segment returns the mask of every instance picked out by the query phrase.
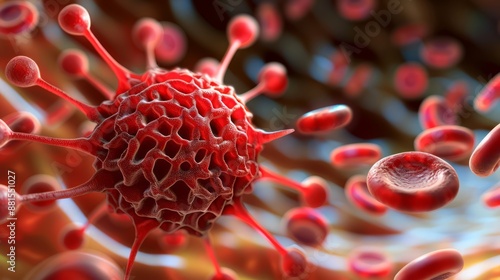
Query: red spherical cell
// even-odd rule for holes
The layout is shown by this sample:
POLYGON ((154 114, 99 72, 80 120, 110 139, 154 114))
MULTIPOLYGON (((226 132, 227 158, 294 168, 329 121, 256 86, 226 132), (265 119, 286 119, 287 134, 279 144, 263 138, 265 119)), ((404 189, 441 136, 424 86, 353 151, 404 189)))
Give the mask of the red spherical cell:
POLYGON ((14 187, 10 187, 0 184, 0 224, 6 222, 8 218, 14 218, 18 208, 21 202, 20 197, 15 190, 15 182, 12 186, 14 187))
POLYGON ((303 197, 304 204, 309 207, 316 208, 320 207, 326 204, 328 197, 328 184, 323 178, 316 176, 311 176, 306 179, 301 183, 303 188, 301 190, 303 197))
POLYGON ((283 27, 282 19, 275 5, 271 3, 261 3, 257 9, 257 17, 261 27, 261 38, 265 41, 273 41, 277 39, 281 35, 283 27))
MULTIPOLYGON (((24 194, 41 193, 45 192, 54 191, 58 189, 58 184, 57 180, 53 177, 46 175, 34 175, 26 180, 23 185, 22 189, 24 194)), ((26 205, 30 207, 33 211, 47 210, 52 208, 55 204, 55 200, 46 200, 42 201, 36 201, 28 202, 26 205)))
POLYGON ((402 268, 395 276, 394 280, 443 280, 448 279, 461 271, 463 267, 464 263, 462 256, 456 249, 444 249, 442 250, 438 250, 424 255, 412 261, 402 268))
POLYGON ((417 152, 404 152, 383 158, 372 166, 367 176, 367 185, 370 192, 377 200, 392 208, 400 211, 415 212, 422 212, 431 211, 442 207, 454 199, 458 192, 459 188, 459 182, 457 174, 453 167, 441 159, 429 153, 417 152))
POLYGON ((179 28, 176 24, 167 22, 161 22, 162 32, 159 40, 155 48, 155 55, 157 60, 163 63, 171 64, 176 63, 181 60, 184 56, 187 50, 186 36, 185 35, 181 28, 179 28))
POLYGON ((232 270, 228 268, 222 267, 221 269, 221 273, 219 274, 214 275, 211 279, 212 280, 237 280, 238 278, 236 273, 232 270))
POLYGON ((453 38, 449 37, 438 37, 430 40, 424 43, 420 51, 420 55, 423 61, 427 66, 438 69, 443 69, 450 68, 456 65, 461 59, 463 55, 463 49, 461 43, 457 40, 453 38))
POLYGON ((8 80, 13 84, 19 87, 30 87, 35 85, 40 78, 40 72, 38 66, 35 61, 28 57, 24 56, 16 56, 9 61, 6 67, 5 73, 8 80))
POLYGON ((132 30, 132 35, 133 39, 137 46, 145 50, 150 47, 155 47, 157 44, 163 32, 161 25, 155 19, 149 18, 143 18, 136 22, 132 30))
POLYGON ((60 26, 63 30, 69 34, 79 36, 83 35, 89 30, 91 25, 91 21, 90 16, 87 10, 83 7, 77 4, 70 4, 62 9, 58 16, 58 21, 60 26))
POLYGON ((341 16, 348 20, 357 21, 366 19, 370 16, 370 12, 375 8, 376 2, 375 0, 337 0, 337 7, 341 16))
POLYGON ((31 3, 27 1, 11 1, 0 4, 0 35, 7 36, 20 35, 31 31, 35 28, 38 23, 39 18, 39 14, 37 8, 31 3))
POLYGON ((394 45, 402 47, 413 43, 421 41, 428 33, 428 29, 426 26, 419 24, 408 24, 410 25, 405 25, 397 28, 391 35, 391 39, 394 45))
POLYGON ((368 247, 364 247, 356 249, 350 253, 347 261, 348 263, 349 270, 355 274, 359 277, 367 278, 376 277, 384 277, 388 276, 391 272, 393 268, 393 264, 387 255, 381 250, 376 248, 368 247))
POLYGON ((325 217, 318 212, 311 208, 306 207, 290 209, 284 216, 283 220, 285 225, 286 231, 288 236, 300 244, 312 247, 319 247, 322 245, 328 234, 328 222, 325 217))
POLYGON ((458 123, 456 114, 450 106, 446 102, 442 97, 433 95, 426 98, 422 103, 419 108, 419 120, 421 125, 424 130, 440 126, 447 125, 454 125, 458 123))
POLYGON ((485 138, 480 142, 473 152, 470 158, 469 162, 469 166, 472 172, 479 176, 484 177, 488 176, 492 174, 497 170, 500 165, 500 124, 499 124, 489 132, 485 138))
POLYGON ((62 70, 66 73, 72 76, 77 77, 83 77, 88 71, 88 59, 86 55, 82 51, 74 49, 69 49, 62 52, 59 57, 58 62, 62 70))
POLYGON ((415 150, 432 154, 441 158, 452 161, 458 161, 466 158, 471 155, 474 145, 475 140, 473 131, 467 128, 453 125, 448 126, 440 126, 425 130, 417 136, 414 142, 415 150))
POLYGON ((355 144, 350 144, 341 146, 333 150, 330 155, 331 163, 334 167, 341 168, 353 168, 367 165, 371 165, 376 162, 381 158, 382 154, 381 150, 379 146, 375 144, 365 143, 359 143, 355 144))
POLYGON ((299 118, 297 121, 296 126, 299 132, 305 134, 312 134, 329 132, 330 131, 341 128, 349 124, 352 118, 352 110, 348 106, 344 105, 334 105, 328 107, 317 109, 307 113, 299 118))
POLYGON ((500 205, 500 184, 497 185, 486 192, 482 195, 482 200, 485 205, 491 208, 499 207, 500 205))
POLYGON ((373 73, 373 67, 367 64, 363 64, 358 66, 357 66, 349 80, 343 90, 346 95, 350 97, 356 97, 362 92, 373 73))
POLYGON ((449 108, 451 108, 453 112, 459 112, 463 109, 469 90, 469 88, 466 82, 460 81, 456 81, 458 82, 453 83, 447 91, 446 90, 445 97, 445 101, 449 108))
POLYGON ((84 243, 85 239, 85 227, 77 226, 72 224, 67 227, 61 232, 61 244, 65 250, 76 250, 82 247, 84 243))
POLYGON ((239 48, 245 48, 253 44, 258 36, 259 32, 258 24, 254 18, 250 16, 246 15, 240 15, 235 17, 229 22, 228 29, 227 33, 228 33, 229 42, 232 44, 237 41, 239 42, 239 48))
POLYGON ((328 73, 327 83, 334 86, 338 86, 342 81, 344 78, 348 68, 349 62, 350 61, 348 56, 342 51, 337 51, 335 52, 334 52, 330 59, 332 65, 332 69, 330 73, 328 73))
POLYGON ((370 193, 367 186, 366 181, 366 176, 360 175, 355 175, 346 182, 344 190, 347 198, 351 203, 360 209, 370 214, 377 215, 384 215, 387 211, 387 206, 374 199, 370 193))
POLYGON ((285 11, 285 14, 287 18, 294 21, 303 18, 311 9, 315 1, 313 0, 290 0, 286 1, 286 6, 284 7, 285 11))
POLYGON ((216 59, 210 58, 206 58, 202 59, 195 65, 194 70, 195 72, 208 75, 210 77, 215 77, 219 68, 220 64, 216 59))
POLYGON ((276 97, 282 94, 286 89, 288 85, 288 81, 286 69, 282 64, 274 62, 268 63, 259 71, 258 80, 260 84, 261 82, 263 87, 262 91, 268 95, 276 97))
POLYGON ((494 78, 489 81, 487 85, 483 87, 483 88, 479 93, 474 100, 474 107, 477 111, 482 112, 486 112, 492 108, 500 98, 500 74, 497 74, 494 78))
POLYGON ((394 78, 394 86, 395 90, 399 93, 402 98, 409 99, 415 99, 421 97, 428 88, 428 75, 426 71, 420 64, 414 63, 406 63, 399 66, 396 70, 394 78))
POLYGON ((31 271, 27 275, 26 279, 37 280, 64 280, 69 279, 82 280, 86 280, 90 279, 95 280, 121 280, 125 278, 121 268, 111 259, 103 255, 91 254, 86 252, 74 251, 68 251, 53 256, 43 261, 39 264, 31 271))
POLYGON ((293 247, 287 249, 285 254, 282 256, 281 265, 282 270, 284 274, 288 277, 301 277, 305 275, 307 271, 309 264, 307 260, 306 256, 304 252, 298 248, 293 247))

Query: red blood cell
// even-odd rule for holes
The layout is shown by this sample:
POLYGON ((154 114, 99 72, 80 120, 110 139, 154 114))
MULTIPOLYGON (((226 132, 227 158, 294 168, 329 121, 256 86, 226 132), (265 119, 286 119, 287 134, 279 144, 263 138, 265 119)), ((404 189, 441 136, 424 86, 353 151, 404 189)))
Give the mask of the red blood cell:
POLYGON ((498 74, 488 82, 476 97, 474 101, 474 107, 477 111, 482 112, 486 112, 492 108, 500 98, 500 74, 498 74))
POLYGON ((323 133, 327 132, 344 127, 351 121, 352 117, 352 110, 348 106, 344 105, 333 105, 328 107, 317 109, 307 113, 299 118, 296 124, 298 131, 304 134, 310 134, 323 133))
POLYGON ((122 270, 115 262, 107 257, 78 251, 69 251, 58 254, 43 261, 39 264, 28 274, 26 279, 37 280, 63 280, 67 279, 84 280, 92 279, 93 280, 122 280, 124 277, 122 270))
POLYGON ((372 166, 367 176, 367 183, 370 193, 379 201, 390 207, 400 211, 417 212, 422 212, 431 211, 442 207, 455 198, 459 188, 459 182, 457 174, 453 167, 441 159, 431 154, 420 152, 404 152, 383 158, 372 166))
POLYGON ((257 17, 260 23, 261 29, 261 38, 265 41, 273 41, 277 39, 281 35, 283 26, 282 19, 275 5, 271 3, 263 3, 258 6, 257 11, 257 17))
POLYGON ((462 110, 468 94, 469 90, 468 86, 466 82, 458 81, 454 83, 453 83, 447 91, 446 90, 445 97, 445 101, 449 108, 451 108, 453 112, 459 112, 462 110))
POLYGON ((357 67, 344 88, 344 92, 351 97, 356 97, 362 92, 371 76, 373 72, 373 67, 367 64, 362 64, 357 67))
POLYGON ((448 279, 462 270, 464 263, 462 256, 459 252, 453 249, 445 249, 439 250, 424 255, 412 261, 402 268, 395 276, 394 280, 443 280, 448 279))
POLYGON ((186 36, 182 30, 176 25, 172 23, 166 22, 161 22, 162 29, 162 33, 158 42, 155 48, 155 55, 158 61, 168 64, 172 64, 176 63, 181 60, 184 56, 187 50, 186 36))
POLYGON ((4 223, 9 218, 13 218, 19 207, 20 203, 20 199, 19 195, 15 191, 15 183, 13 179, 11 182, 14 182, 10 187, 0 184, 0 224, 4 223))
POLYGON ((479 176, 484 177, 488 176, 492 174, 497 170, 500 165, 500 124, 499 124, 489 132, 483 140, 479 144, 475 149, 472 154, 469 161, 469 166, 472 172, 479 176))
POLYGON ((441 158, 452 161, 458 161, 467 158, 471 154, 474 147, 474 133, 470 129, 463 127, 451 125, 452 126, 440 126, 430 129, 424 131, 417 136, 414 142, 415 150, 432 154, 441 158))
POLYGON ((391 35, 391 39, 394 45, 402 47, 422 40, 426 36, 428 32, 428 28, 426 26, 418 24, 408 24, 410 25, 405 25, 397 28, 391 35))
POLYGON ((284 216, 283 220, 285 225, 286 231, 288 236, 300 244, 312 247, 318 247, 322 245, 328 234, 328 222, 325 217, 313 209, 306 207, 290 209, 284 216))
MULTIPOLYGON (((22 189, 24 194, 42 193, 44 192, 55 191, 58 187, 58 183, 56 179, 50 176, 46 175, 36 175, 27 179, 24 183, 22 189)), ((47 200, 43 201, 34 201, 27 204, 31 209, 37 211, 51 209, 55 204, 55 200, 47 200)))
POLYGON ((421 125, 424 130, 444 125, 453 125, 457 124, 457 118, 455 113, 442 97, 434 95, 428 97, 424 100, 420 106, 419 111, 419 120, 421 125))
POLYGON ((333 150, 330 155, 331 163, 334 167, 341 168, 352 168, 359 167, 365 165, 371 165, 376 162, 381 158, 382 154, 381 150, 379 146, 375 144, 365 143, 359 143, 357 144, 350 144, 341 146, 333 150))
POLYGON ((348 68, 349 62, 349 57, 342 51, 336 51, 331 57, 332 69, 331 71, 328 75, 327 81, 329 85, 337 86, 341 83, 344 78, 348 68))
POLYGON ((377 215, 382 215, 386 213, 387 207, 383 204, 373 198, 368 189, 366 182, 366 176, 360 175, 355 175, 349 179, 346 183, 344 188, 347 199, 354 205, 360 209, 370 214, 377 215))
POLYGON ((313 0, 287 0, 285 8, 285 14, 287 18, 293 21, 298 20, 302 18, 309 12, 313 5, 315 1, 313 0))
POLYGON ((323 178, 316 176, 312 176, 307 178, 301 183, 302 187, 301 191, 303 196, 303 200, 306 206, 316 208, 323 206, 327 202, 328 196, 328 184, 323 178))
POLYGON ((415 99, 421 97, 428 88, 428 75, 426 71, 420 64, 414 63, 406 63, 399 66, 396 71, 394 78, 394 87, 396 91, 400 94, 400 96, 406 99, 415 99))
POLYGON ((376 4, 376 0, 337 0, 337 7, 341 16, 348 20, 357 21, 367 19, 370 15, 370 11, 374 10, 376 4))
POLYGON ((456 65, 461 59, 463 55, 463 49, 459 41, 453 38, 449 37, 437 37, 439 38, 434 38, 424 43, 420 51, 420 55, 423 61, 427 66, 432 67, 438 69, 443 69, 450 68, 456 65))
POLYGON ((12 1, 8 2, 0 3, 0 35, 5 36, 9 36, 18 35, 32 31, 38 23, 39 15, 38 11, 35 6, 31 3, 27 1, 12 1))
POLYGON ((492 188, 483 194, 482 199, 485 205, 491 208, 497 207, 500 206, 500 184, 498 184, 498 185, 492 188))
POLYGON ((350 253, 347 261, 350 272, 351 271, 359 277, 385 277, 389 275, 393 269, 393 265, 388 256, 381 250, 376 248, 366 247, 356 249, 350 253))

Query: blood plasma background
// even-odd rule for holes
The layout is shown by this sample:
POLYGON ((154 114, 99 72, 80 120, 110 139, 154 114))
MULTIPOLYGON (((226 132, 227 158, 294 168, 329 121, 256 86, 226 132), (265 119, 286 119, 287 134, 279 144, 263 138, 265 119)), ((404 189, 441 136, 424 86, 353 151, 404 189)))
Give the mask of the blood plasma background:
MULTIPOLYGON (((440 250, 457 250, 464 264, 447 274, 459 280, 488 280, 500 277, 500 226, 500 212, 496 198, 500 172, 494 171, 498 158, 490 158, 481 165, 480 158, 498 154, 499 145, 486 140, 488 153, 484 153, 485 147, 473 154, 472 167, 480 176, 471 171, 468 155, 457 161, 447 161, 457 173, 460 184, 457 196, 442 208, 425 212, 402 212, 390 207, 383 215, 372 215, 350 202, 343 188, 353 175, 367 175, 372 163, 345 170, 332 166, 330 156, 333 150, 349 144, 366 143, 380 147, 382 157, 415 150, 414 140, 425 128, 448 124, 460 125, 474 132, 474 148, 500 123, 500 108, 495 76, 500 72, 500 7, 495 0, 436 1, 428 0, 329 1, 175 0, 134 1, 130 0, 78 1, 88 10, 92 21, 91 30, 114 59, 135 73, 143 72, 151 61, 145 54, 146 46, 138 45, 132 34, 133 24, 146 16, 161 21, 163 30, 176 32, 160 38, 164 47, 153 49, 158 65, 164 69, 200 67, 213 77, 228 45, 226 29, 230 19, 240 14, 246 14, 266 23, 255 43, 236 53, 224 78, 224 84, 233 86, 238 95, 249 91, 259 82, 259 71, 266 63, 277 62, 283 65, 288 79, 287 86, 279 79, 279 95, 263 93, 246 103, 254 125, 266 131, 296 129, 294 133, 265 145, 259 159, 260 166, 290 180, 265 180, 254 182, 251 194, 244 196, 244 203, 255 220, 289 250, 281 261, 279 252, 257 232, 240 220, 227 216, 219 218, 210 232, 210 244, 226 279, 235 274, 240 279, 283 279, 283 264, 289 272, 306 257, 309 263, 301 279, 361 279, 367 275, 352 269, 352 256, 362 248, 376 248, 384 258, 384 269, 377 279, 392 279, 406 264, 440 250), (320 234, 321 245, 308 246, 291 239, 283 222, 288 211, 311 205, 328 222, 326 236, 316 228, 300 231, 320 234), (316 134, 304 134, 297 131, 297 120, 308 112, 336 105, 346 105, 353 115, 345 127, 316 134), (436 38, 450 38, 460 46, 460 56, 442 56, 432 63, 433 55, 422 56, 422 50, 436 38), (327 202, 313 203, 299 191, 302 181, 316 175, 327 182, 327 202), (443 110, 436 107, 421 117, 419 110, 425 99, 434 95, 442 108, 451 88, 458 83, 464 92, 443 110), (418 65, 421 73, 398 82, 397 69, 405 65, 418 65), (363 13, 351 13, 339 3, 363 13), (371 11, 355 6, 369 4, 371 11), (477 172, 485 163, 488 172, 477 172)), ((12 130, 60 138, 77 138, 93 128, 74 106, 38 87, 20 88, 9 83, 4 68, 12 58, 21 55, 30 57, 37 62, 43 79, 66 91, 71 97, 98 106, 118 85, 113 74, 85 38, 68 35, 57 25, 57 14, 67 5, 77 1, 34 0, 30 1, 0 1, 0 94, 0 117, 12 130), (82 64, 101 84, 97 86, 86 80, 79 67, 62 70, 60 54, 70 49, 78 50, 71 59, 84 60, 82 64), (20 8, 1 9, 9 2, 25 5, 20 8)), ((58 267, 66 269, 51 275, 74 275, 83 269, 89 271, 82 279, 122 279, 135 234, 133 224, 127 216, 107 213, 104 193, 93 193, 72 199, 59 200, 55 204, 23 205, 16 214, 16 273, 7 271, 10 249, 6 244, 11 230, 5 224, 0 224, 0 279, 37 279, 58 267), (67 231, 86 228, 83 241, 74 252, 64 246, 67 231), (64 260, 72 260, 67 266, 58 266, 64 260)), ((51 188, 62 189, 85 183, 94 173, 93 158, 83 153, 62 148, 13 140, 0 149, 0 185, 8 185, 8 170, 16 173, 16 191, 21 193, 51 188)), ((156 229, 144 241, 135 260, 130 279, 210 279, 216 271, 204 239, 182 233, 167 235, 156 229)), ((5 203, 5 188, 0 187, 0 202, 5 203)), ((300 226, 313 224, 301 215, 300 226)), ((4 139, 4 129, 0 127, 0 144, 4 139)), ((1 209, 0 219, 7 214, 1 209)), ((432 263, 432 258, 421 263, 432 263)))

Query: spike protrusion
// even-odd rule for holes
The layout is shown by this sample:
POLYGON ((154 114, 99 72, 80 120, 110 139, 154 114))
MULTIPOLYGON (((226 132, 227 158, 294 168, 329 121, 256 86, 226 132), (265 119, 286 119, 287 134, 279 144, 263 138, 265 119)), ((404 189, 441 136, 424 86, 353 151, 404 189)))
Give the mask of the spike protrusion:
POLYGON ((75 187, 68 189, 51 191, 47 192, 27 194, 21 195, 19 199, 21 203, 42 201, 63 199, 68 198, 72 198, 83 195, 93 192, 100 192, 113 182, 112 176, 107 172, 101 171, 103 172, 98 172, 89 180, 87 182, 75 187))
POLYGON ((271 171, 263 166, 260 166, 259 169, 261 173, 261 180, 267 179, 284 185, 292 189, 299 191, 301 194, 305 205, 313 208, 317 208, 323 206, 327 202, 328 194, 328 184, 322 178, 315 176, 310 177, 305 180, 301 183, 295 181, 276 173, 271 171))
POLYGON ((240 49, 248 47, 253 44, 259 35, 259 29, 257 21, 253 17, 246 15, 241 15, 232 19, 229 24, 227 30, 229 42, 229 47, 225 54, 217 73, 216 78, 217 81, 222 82, 226 71, 230 61, 233 57, 237 49, 240 49))
POLYGON ((71 103, 75 106, 91 120, 97 120, 99 115, 99 114, 96 108, 77 101, 58 88, 48 83, 41 78, 39 68, 35 61, 28 57, 24 56, 17 56, 12 59, 8 63, 5 70, 7 79, 13 84, 19 87, 29 87, 37 85, 71 103))
POLYGON ((75 225, 71 225, 71 227, 64 230, 62 236, 62 243, 65 249, 72 250, 80 249, 83 245, 85 240, 84 238, 85 232, 91 224, 101 217, 105 215, 108 208, 107 204, 105 202, 100 205, 92 212, 84 225, 79 227, 75 227, 75 225))
POLYGON ((121 65, 108 53, 90 30, 91 22, 88 11, 83 7, 77 4, 70 4, 62 9, 58 17, 58 21, 61 28, 66 32, 72 35, 79 36, 84 36, 92 45, 106 63, 112 70, 118 79, 119 80, 119 84, 117 92, 123 92, 130 88, 128 81, 131 76, 138 78, 139 76, 132 73, 121 65))
POLYGON ((86 138, 68 139, 53 138, 26 133, 18 132, 13 132, 7 124, 2 120, 0 120, 0 148, 7 144, 10 140, 21 140, 41 143, 51 145, 69 148, 87 153, 93 155, 95 154, 95 149, 90 142, 86 138))
POLYGON ((264 93, 270 96, 275 97, 279 96, 287 89, 288 83, 286 68, 282 64, 275 62, 266 64, 259 73, 258 78, 258 85, 252 89, 245 93, 239 96, 243 101, 245 103, 256 97, 262 93, 264 93))
POLYGON ((108 87, 103 84, 90 74, 89 69, 87 56, 83 52, 79 50, 73 49, 68 49, 61 53, 59 57, 58 62, 63 71, 67 73, 67 74, 76 78, 84 78, 89 82, 97 89, 107 98, 111 100, 114 96, 114 94, 108 87))
POLYGON ((259 140, 261 144, 265 144, 273 141, 283 137, 290 134, 294 132, 294 129, 284 129, 286 130, 282 130, 271 132, 264 131, 262 130, 258 130, 258 134, 259 140))
POLYGON ((135 24, 132 32, 134 40, 139 47, 146 51, 147 59, 147 65, 148 69, 153 69, 158 67, 155 58, 155 49, 161 37, 163 32, 162 27, 157 21, 151 18, 143 18, 135 24))
POLYGON ((297 248, 285 248, 277 241, 275 237, 266 230, 257 222, 254 219, 248 212, 244 206, 240 198, 239 197, 234 200, 234 204, 228 206, 225 210, 225 214, 233 215, 240 219, 259 232, 271 243, 282 257, 282 269, 285 275, 291 277, 295 277, 302 276, 306 271, 309 264, 305 255, 302 251, 297 248))
POLYGON ((131 275, 132 268, 137 254, 139 249, 143 242, 150 232, 156 228, 157 224, 151 220, 147 220, 139 223, 135 223, 135 239, 130 252, 126 267, 124 280, 129 280, 131 275))

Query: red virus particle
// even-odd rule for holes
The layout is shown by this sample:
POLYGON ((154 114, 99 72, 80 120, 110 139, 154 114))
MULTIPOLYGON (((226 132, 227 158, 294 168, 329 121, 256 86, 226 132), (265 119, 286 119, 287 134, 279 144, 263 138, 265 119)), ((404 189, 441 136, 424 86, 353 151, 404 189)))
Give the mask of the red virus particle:
MULTIPOLYGON (((16 140, 31 141, 83 151, 95 157, 95 175, 84 184, 68 189, 19 195, 4 186, 0 187, 0 201, 4 206, 14 199, 20 204, 75 197, 93 192, 102 192, 106 194, 108 204, 115 214, 126 214, 134 224, 136 237, 130 253, 124 277, 129 279, 136 254, 147 235, 157 227, 169 235, 182 231, 204 238, 206 248, 216 270, 214 279, 234 279, 232 272, 219 266, 209 240, 208 233, 220 215, 234 215, 262 233, 275 247, 282 257, 282 270, 286 276, 299 277, 305 273, 308 264, 304 253, 295 248, 286 249, 249 215, 242 201, 243 195, 251 192, 253 183, 260 178, 268 178, 282 183, 301 192, 304 200, 316 208, 325 203, 327 194, 325 184, 302 184, 286 179, 263 168, 257 161, 264 144, 293 132, 286 130, 269 133, 253 127, 251 114, 245 104, 260 93, 281 94, 287 87, 286 70, 281 64, 271 63, 264 67, 259 76, 259 84, 247 93, 237 95, 232 87, 222 83, 229 62, 237 49, 249 47, 259 34, 256 21, 247 15, 233 18, 228 27, 229 48, 221 63, 211 63, 209 75, 178 68, 170 71, 157 67, 154 53, 159 51, 158 43, 164 41, 166 29, 153 19, 141 19, 134 27, 133 38, 147 53, 147 71, 139 75, 126 69, 110 56, 92 33, 90 16, 83 6, 73 4, 63 8, 58 17, 60 27, 69 34, 86 38, 117 77, 118 85, 115 91, 110 90, 88 74, 88 63, 84 54, 78 51, 70 50, 62 54, 59 62, 64 71, 76 77, 87 79, 109 99, 96 106, 84 104, 42 79, 38 66, 31 58, 23 56, 14 57, 6 66, 6 76, 11 83, 20 87, 39 86, 69 102, 81 111, 96 126, 85 137, 74 139, 50 138, 12 129, 5 121, 0 121, 0 147, 16 140)), ((61 241, 67 248, 79 248, 87 225, 68 230, 61 241)), ((107 206, 98 206, 89 219, 89 223, 102 213, 107 206)), ((4 221, 9 213, 0 212, 0 221, 4 221)))

